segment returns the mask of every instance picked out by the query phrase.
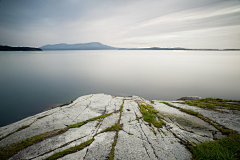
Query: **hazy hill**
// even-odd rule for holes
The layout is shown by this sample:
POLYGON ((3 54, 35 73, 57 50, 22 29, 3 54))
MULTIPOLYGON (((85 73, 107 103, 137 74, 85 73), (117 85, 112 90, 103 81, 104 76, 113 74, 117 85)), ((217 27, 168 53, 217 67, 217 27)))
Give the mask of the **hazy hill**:
POLYGON ((98 42, 89 42, 91 43, 86 43, 72 44, 68 44, 64 43, 51 45, 47 45, 40 47, 42 50, 111 50, 118 49, 110 46, 104 45, 98 42))
POLYGON ((89 43, 68 44, 64 43, 59 44, 47 45, 40 47, 43 50, 191 50, 208 51, 218 51, 222 50, 231 51, 239 51, 239 49, 193 49, 177 47, 171 48, 152 47, 146 48, 119 48, 113 47, 99 43, 100 42, 91 42, 89 43))

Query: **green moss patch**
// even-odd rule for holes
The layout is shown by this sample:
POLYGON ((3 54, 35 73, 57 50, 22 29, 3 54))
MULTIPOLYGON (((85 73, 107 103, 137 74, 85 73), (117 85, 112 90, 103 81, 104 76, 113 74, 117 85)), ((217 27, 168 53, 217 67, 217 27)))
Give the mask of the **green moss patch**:
POLYGON ((200 108, 212 110, 219 111, 218 109, 223 109, 236 110, 240 110, 240 101, 234 100, 225 100, 217 98, 216 99, 212 98, 204 98, 206 99, 198 100, 187 100, 181 103, 183 104, 187 104, 191 106, 193 106, 200 107, 200 108))
POLYGON ((38 119, 41 119, 50 115, 45 115, 40 117, 36 118, 38 119))
MULTIPOLYGON (((78 123, 73 125, 69 125, 69 126, 65 128, 52 131, 37 135, 33 137, 27 139, 10 145, 5 147, 0 148, 0 159, 7 159, 11 157, 15 154, 21 150, 34 144, 44 140, 51 137, 61 134, 67 131, 71 128, 76 128, 81 126, 91 121, 94 121, 98 119, 102 119, 106 117, 111 115, 113 113, 108 113, 110 114, 107 114, 92 118, 83 122, 78 123)), ((24 126, 18 129, 18 131, 19 131, 26 128, 30 126, 30 125, 28 126, 24 126)))
POLYGON ((0 148, 0 158, 1 160, 10 158, 12 156, 21 150, 33 144, 41 141, 47 138, 57 135, 61 130, 55 130, 53 131, 44 133, 30 138, 28 138, 25 140, 9 145, 5 147, 0 148))
POLYGON ((166 102, 160 102, 158 103, 162 103, 168 106, 172 107, 173 106, 166 102))
POLYGON ((77 145, 73 147, 67 149, 60 152, 56 153, 49 157, 44 160, 54 160, 64 156, 68 154, 76 152, 80 150, 81 150, 87 146, 89 146, 94 140, 94 138, 93 138, 88 141, 84 142, 79 145, 77 145))
POLYGON ((181 111, 189 114, 197 117, 202 117, 199 113, 191 110, 180 108, 179 108, 181 111))
POLYGON ((12 132, 1 138, 0 137, 0 141, 5 138, 17 132, 29 127, 32 123, 31 124, 24 126, 21 127, 16 130, 17 131, 12 132))
POLYGON ((120 112, 124 112, 122 111, 125 99, 123 99, 123 102, 120 108, 120 112))
POLYGON ((120 113, 118 121, 118 124, 120 124, 122 112, 123 112, 123 107, 125 99, 123 99, 123 102, 120 108, 120 113))
POLYGON ((165 122, 160 118, 162 117, 156 114, 159 112, 152 107, 153 106, 141 104, 140 106, 139 104, 140 110, 141 114, 142 113, 144 121, 145 121, 153 125, 157 128, 159 128, 163 126, 164 124, 165 126, 165 122))
POLYGON ((230 134, 230 136, 217 141, 207 142, 202 143, 195 146, 191 146, 190 149, 193 155, 193 158, 196 160, 239 160, 240 158, 240 135, 236 134, 230 134))
POLYGON ((109 156, 109 160, 114 160, 115 147, 117 143, 118 135, 119 130, 118 132, 117 130, 115 137, 114 138, 114 142, 113 142, 111 151, 109 156))
POLYGON ((95 135, 95 136, 101 133, 107 132, 110 131, 116 131, 123 130, 122 126, 123 128, 123 124, 116 123, 110 127, 107 128, 100 132, 95 135))
POLYGON ((90 119, 76 124, 70 125, 66 128, 76 128, 81 126, 91 121, 94 121, 98 119, 102 119, 106 117, 111 115, 113 113, 110 113, 96 117, 90 119))
POLYGON ((123 102, 120 108, 120 113, 118 121, 118 123, 114 123, 116 124, 104 130, 107 131, 116 131, 116 135, 115 135, 113 144, 112 145, 111 151, 109 155, 109 159, 112 160, 114 160, 115 146, 116 146, 119 132, 119 130, 123 130, 122 126, 123 128, 123 126, 124 125, 120 124, 123 107, 125 99, 123 99, 123 102))
POLYGON ((115 123, 115 125, 114 125, 110 127, 109 127, 102 132, 111 131, 116 131, 116 134, 114 138, 114 142, 113 142, 111 151, 109 157, 110 160, 113 160, 114 159, 115 147, 117 143, 118 136, 119 130, 123 130, 122 126, 123 128, 123 125, 121 124, 115 123))
POLYGON ((219 124, 216 122, 205 117, 199 113, 191 110, 181 108, 173 106, 166 102, 160 102, 163 103, 171 107, 176 108, 182 111, 183 112, 184 112, 197 117, 212 125, 217 129, 223 133, 224 134, 228 135, 232 133, 234 133, 236 132, 232 130, 227 128, 227 127, 224 126, 219 124))
POLYGON ((19 128, 18 128, 16 132, 24 129, 29 127, 31 124, 29 125, 23 126, 19 128))

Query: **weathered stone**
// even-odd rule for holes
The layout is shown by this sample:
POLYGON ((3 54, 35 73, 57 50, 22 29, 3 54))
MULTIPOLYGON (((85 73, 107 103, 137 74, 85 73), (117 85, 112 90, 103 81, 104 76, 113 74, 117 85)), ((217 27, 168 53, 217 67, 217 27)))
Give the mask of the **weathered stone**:
MULTIPOLYGON (((50 151, 54 151, 51 153, 53 154, 56 149, 61 150, 65 149, 66 147, 62 149, 59 149, 63 146, 67 144, 67 145, 72 146, 74 146, 70 144, 73 143, 74 145, 79 144, 83 142, 81 139, 85 137, 88 137, 84 139, 86 140, 86 141, 92 138, 94 134, 98 133, 97 132, 97 128, 95 127, 97 123, 97 121, 92 121, 94 122, 90 122, 84 125, 79 128, 74 128, 70 129, 66 132, 45 140, 41 142, 24 149, 14 156, 14 158, 19 159, 26 159, 35 158, 39 156, 37 155, 43 155, 49 152, 50 151)), ((50 155, 52 155, 51 154, 47 154, 50 155)))
POLYGON ((186 105, 187 104, 183 104, 168 102, 172 105, 181 108, 191 110, 197 112, 210 119, 217 122, 218 123, 224 126, 225 126, 230 129, 237 131, 239 134, 240 132, 240 116, 239 114, 223 113, 216 111, 210 110, 206 110, 198 107, 186 105))
MULTIPOLYGON (((218 132, 218 130, 214 127, 208 123, 200 119, 199 118, 180 111, 181 110, 175 109, 177 108, 170 107, 162 103, 156 103, 152 106, 162 114, 169 123, 170 124, 174 124, 178 128, 185 131, 194 133, 196 133, 191 135, 201 135, 199 140, 197 141, 202 142, 202 140, 207 141, 209 141, 213 139, 213 136, 212 131, 214 131, 218 132)), ((197 136, 193 137, 196 138, 196 137, 197 136)))
POLYGON ((107 132, 100 134, 96 136, 94 141, 87 149, 86 155, 85 155, 84 159, 88 160, 97 159, 108 159, 110 153, 112 148, 112 144, 114 140, 115 132, 107 132))
POLYGON ((94 138, 92 143, 70 154, 64 155, 58 158, 62 160, 73 159, 109 159, 111 151, 116 159, 167 159, 192 159, 191 153, 187 150, 186 146, 190 144, 196 144, 207 141, 212 141, 216 139, 220 139, 224 137, 222 133, 210 124, 197 117, 188 114, 181 111, 177 108, 182 108, 195 111, 211 119, 236 131, 240 131, 240 119, 239 114, 232 114, 232 112, 221 113, 172 102, 182 102, 180 101, 169 101, 168 103, 176 107, 171 107, 164 104, 157 100, 150 101, 138 96, 124 97, 114 97, 104 94, 94 94, 80 97, 70 103, 63 105, 24 119, 20 121, 4 127, 0 127, 0 146, 3 147, 40 134, 58 129, 66 129, 69 125, 73 125, 82 122, 86 122, 80 126, 71 126, 74 128, 69 128, 64 132, 45 139, 27 147, 21 150, 10 158, 11 160, 22 159, 32 159, 36 160, 45 159, 57 153, 62 152, 72 147, 80 145, 94 138), (139 104, 151 105, 162 117, 166 125, 161 128, 155 128, 152 124, 145 121, 139 107, 139 104), (97 116, 109 114, 103 118, 96 118, 97 116), (23 126, 28 126, 28 127, 17 130, 23 126), (114 129, 117 126, 122 126, 116 130, 114 129), (123 105, 122 111, 120 111, 122 103, 123 105))

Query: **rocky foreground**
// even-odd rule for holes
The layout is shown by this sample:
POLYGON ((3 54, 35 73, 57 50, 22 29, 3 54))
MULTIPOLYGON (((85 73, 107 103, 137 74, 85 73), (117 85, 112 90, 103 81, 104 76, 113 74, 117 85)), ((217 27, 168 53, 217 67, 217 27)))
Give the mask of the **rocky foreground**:
POLYGON ((158 100, 150 101, 138 96, 126 97, 116 97, 104 94, 95 94, 79 97, 70 104, 54 108, 49 110, 27 118, 7 126, 0 128, 0 146, 2 151, 0 154, 0 159, 35 159, 60 159, 64 160, 73 159, 169 159, 191 159, 193 154, 187 149, 189 145, 195 145, 207 141, 211 141, 221 139, 226 136, 225 130, 230 130, 240 133, 240 113, 235 113, 225 110, 208 110, 197 107, 179 103, 182 100, 176 101, 160 101, 158 100), (188 111, 194 111, 193 113, 188 111))

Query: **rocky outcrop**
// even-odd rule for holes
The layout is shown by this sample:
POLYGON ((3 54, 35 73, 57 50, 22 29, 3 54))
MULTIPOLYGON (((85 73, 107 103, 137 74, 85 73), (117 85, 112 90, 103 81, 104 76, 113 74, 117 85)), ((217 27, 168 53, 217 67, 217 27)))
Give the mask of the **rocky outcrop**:
POLYGON ((38 114, 27 118, 7 126, 0 128, 0 159, 63 159, 145 159, 191 159, 193 155, 187 150, 188 145, 192 145, 207 141, 212 141, 215 139, 220 139, 225 136, 222 132, 211 124, 195 116, 183 112, 178 108, 187 108, 198 112, 207 117, 236 131, 240 131, 240 127, 239 115, 228 114, 228 116, 197 108, 190 106, 177 103, 156 100, 150 101, 138 96, 124 97, 116 97, 104 94, 94 94, 80 97, 70 103, 38 114), (237 121, 231 121, 231 117, 237 121))
POLYGON ((183 97, 177 100, 201 100, 202 98, 203 97, 193 96, 186 96, 188 97, 183 97))

